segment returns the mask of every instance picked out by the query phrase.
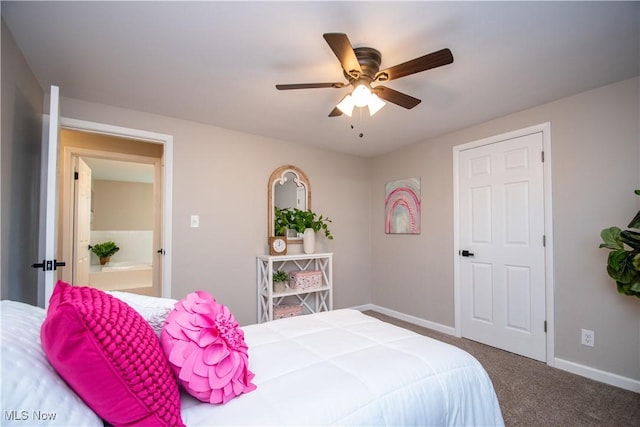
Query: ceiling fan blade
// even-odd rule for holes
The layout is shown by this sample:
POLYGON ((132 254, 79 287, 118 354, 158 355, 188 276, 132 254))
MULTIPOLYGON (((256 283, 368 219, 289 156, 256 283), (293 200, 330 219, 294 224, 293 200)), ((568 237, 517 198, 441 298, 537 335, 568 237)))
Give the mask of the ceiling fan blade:
POLYGON ((335 107, 330 113, 328 117, 335 117, 339 116, 343 114, 341 110, 337 107, 335 107))
POLYGON ((304 89, 321 88, 341 88, 345 86, 345 83, 337 82, 332 83, 313 83, 291 84, 276 84, 276 88, 279 90, 304 89))
POLYGON ((382 86, 378 86, 373 88, 373 92, 378 95, 382 99, 408 109, 410 109, 418 105, 421 101, 421 100, 395 90, 382 86))
POLYGON ((381 81, 388 81, 392 80, 438 67, 449 64, 453 62, 453 56, 451 52, 448 48, 443 49, 406 62, 380 71, 376 74, 374 80, 381 81))
POLYGON ((362 75, 362 70, 352 46, 346 34, 340 33, 326 33, 322 35, 340 62, 343 69, 348 75, 356 79, 362 75))

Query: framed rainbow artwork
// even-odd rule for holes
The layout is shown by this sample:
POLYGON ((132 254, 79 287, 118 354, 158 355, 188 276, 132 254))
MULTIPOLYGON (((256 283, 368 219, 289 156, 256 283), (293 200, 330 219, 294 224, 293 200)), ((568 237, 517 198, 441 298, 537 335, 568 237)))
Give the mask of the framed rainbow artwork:
POLYGON ((385 234, 420 234, 421 222, 420 178, 408 178, 387 182, 385 185, 385 234))

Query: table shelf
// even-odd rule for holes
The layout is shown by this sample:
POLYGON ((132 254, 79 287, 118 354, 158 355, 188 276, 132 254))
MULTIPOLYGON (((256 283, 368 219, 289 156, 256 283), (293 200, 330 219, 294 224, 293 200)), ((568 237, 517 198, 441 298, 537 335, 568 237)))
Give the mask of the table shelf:
POLYGON ((281 304, 300 304, 303 308, 303 314, 307 314, 332 310, 333 285, 332 274, 332 253, 319 253, 315 254, 302 254, 275 256, 267 255, 257 255, 257 267, 258 323, 274 320, 274 308, 281 304), (273 271, 282 270, 289 274, 298 271, 320 271, 322 283, 320 287, 305 289, 288 289, 283 292, 274 292, 272 279, 273 271))

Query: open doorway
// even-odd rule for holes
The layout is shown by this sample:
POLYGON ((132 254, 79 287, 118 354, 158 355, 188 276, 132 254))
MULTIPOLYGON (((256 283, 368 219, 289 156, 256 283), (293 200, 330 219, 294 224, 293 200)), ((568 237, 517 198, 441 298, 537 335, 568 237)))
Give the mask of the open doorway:
POLYGON ((162 175, 163 145, 115 136, 67 129, 62 129, 60 140, 63 156, 60 221, 61 225, 60 246, 70 262, 63 274, 63 280, 79 285, 88 285, 104 290, 117 290, 157 296, 162 296, 162 175), (120 248, 106 264, 101 264, 99 259, 90 249, 95 245, 112 241, 120 248))

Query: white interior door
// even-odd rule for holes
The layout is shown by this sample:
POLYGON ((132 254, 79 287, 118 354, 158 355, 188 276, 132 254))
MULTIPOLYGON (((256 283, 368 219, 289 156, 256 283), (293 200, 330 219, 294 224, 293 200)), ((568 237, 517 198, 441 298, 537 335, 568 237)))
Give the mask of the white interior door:
POLYGON ((74 238, 73 255, 74 259, 73 266, 73 284, 89 286, 90 262, 90 250, 89 250, 91 226, 91 202, 92 170, 81 157, 75 157, 74 194, 74 238))
POLYGON ((543 138, 542 131, 461 151, 458 158, 460 257, 459 269, 462 336, 538 360, 546 361, 544 215, 543 138))
POLYGON ((48 124, 45 128, 46 134, 43 139, 41 198, 43 205, 42 213, 44 217, 41 223, 43 229, 40 235, 45 237, 41 244, 40 258, 35 266, 43 271, 39 285, 44 291, 43 305, 47 307, 57 279, 57 268, 64 266, 64 262, 56 259, 57 252, 56 248, 57 240, 56 232, 57 210, 57 175, 58 171, 57 167, 59 132, 60 125, 59 121, 59 88, 51 85, 50 94, 50 107, 48 124))

